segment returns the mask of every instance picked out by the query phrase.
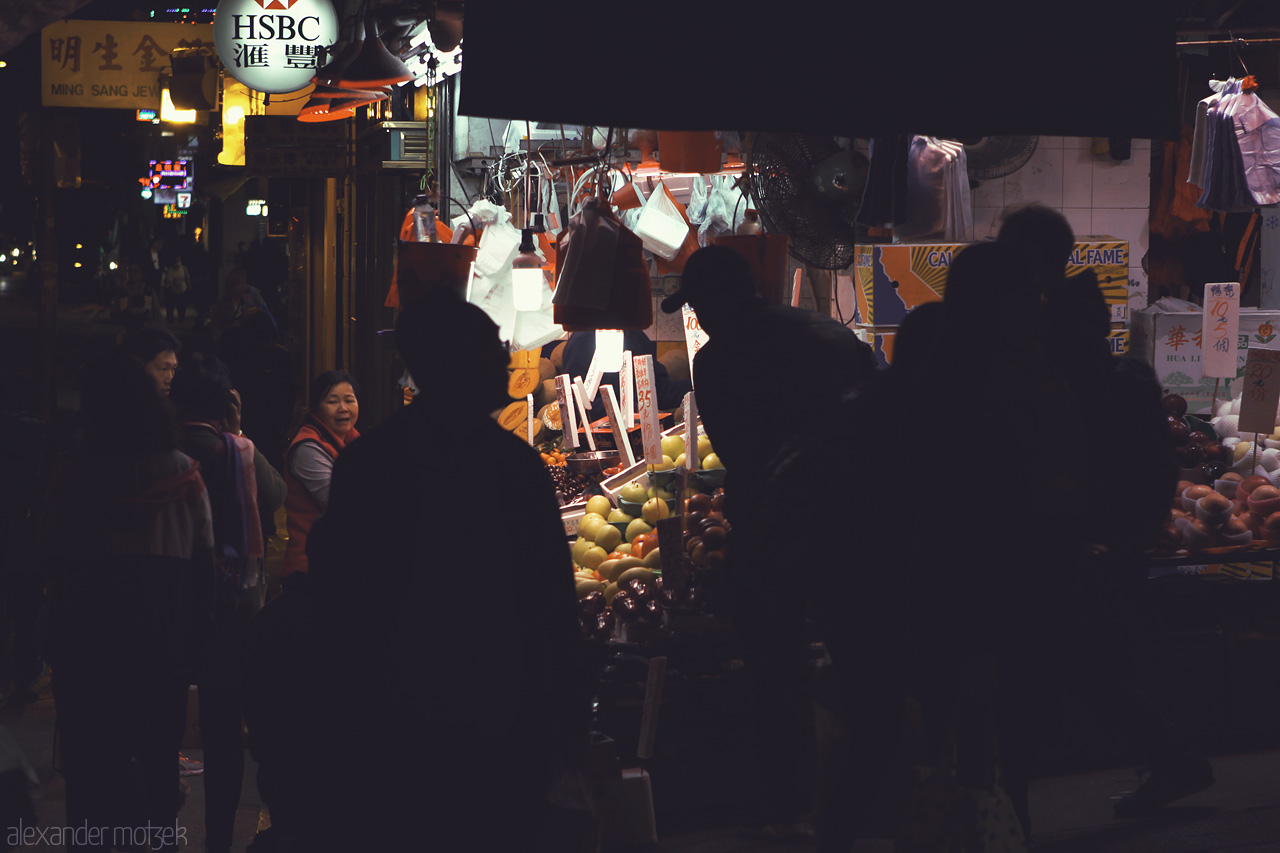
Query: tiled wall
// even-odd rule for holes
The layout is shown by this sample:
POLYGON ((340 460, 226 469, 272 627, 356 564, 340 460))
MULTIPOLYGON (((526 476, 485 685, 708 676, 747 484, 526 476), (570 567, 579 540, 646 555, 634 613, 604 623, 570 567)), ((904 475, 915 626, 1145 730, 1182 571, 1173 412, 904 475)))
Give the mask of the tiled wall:
POLYGON ((1130 242, 1130 309, 1146 307, 1146 277, 1140 265, 1148 245, 1148 217, 1150 198, 1151 141, 1133 139, 1130 160, 1112 160, 1108 154, 1092 154, 1090 138, 1040 136, 1035 153, 1026 165, 1006 178, 983 182, 972 192, 976 240, 996 235, 1003 209, 1034 201, 1062 211, 1077 234, 1108 235, 1130 242))

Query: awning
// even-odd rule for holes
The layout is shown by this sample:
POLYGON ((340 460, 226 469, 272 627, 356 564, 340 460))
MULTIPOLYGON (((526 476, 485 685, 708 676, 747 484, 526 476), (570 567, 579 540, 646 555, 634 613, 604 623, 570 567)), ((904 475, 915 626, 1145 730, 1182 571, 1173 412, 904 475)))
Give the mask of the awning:
POLYGON ((921 133, 953 138, 1005 134, 1177 138, 1178 121, 1174 11, 1160 0, 1083 0, 1051 9, 1030 1, 951 2, 949 10, 934 2, 838 2, 810 0, 747 4, 702 3, 695 0, 654 0, 639 4, 603 4, 596 0, 561 0, 500 11, 491 4, 469 3, 464 47, 465 72, 458 104, 463 115, 638 128, 772 130, 827 133, 864 138, 892 133, 921 133))

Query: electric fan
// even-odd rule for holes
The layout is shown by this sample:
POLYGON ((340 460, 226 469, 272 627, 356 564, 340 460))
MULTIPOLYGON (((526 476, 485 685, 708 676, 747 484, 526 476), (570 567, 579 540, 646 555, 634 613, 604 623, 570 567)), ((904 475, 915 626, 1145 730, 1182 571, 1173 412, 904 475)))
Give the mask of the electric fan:
POLYGON ((750 197, 766 229, 788 235, 790 255, 820 269, 845 269, 853 260, 856 240, 854 218, 859 208, 868 170, 867 157, 852 149, 844 147, 832 136, 785 133, 757 133, 752 139, 746 167, 750 197))
POLYGON ((1038 136, 1030 135, 1005 135, 960 139, 965 148, 969 177, 975 181, 993 180, 1009 176, 1025 165, 1037 149, 1038 136))

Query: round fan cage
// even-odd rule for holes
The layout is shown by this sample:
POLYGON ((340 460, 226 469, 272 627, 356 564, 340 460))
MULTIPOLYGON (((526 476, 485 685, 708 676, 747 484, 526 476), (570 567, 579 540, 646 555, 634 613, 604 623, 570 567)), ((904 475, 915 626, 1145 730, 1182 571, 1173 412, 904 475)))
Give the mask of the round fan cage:
POLYGON ((1029 135, 1004 135, 959 140, 964 143, 969 176, 975 180, 993 180, 1009 176, 1025 165, 1035 152, 1039 136, 1029 135))
POLYGON ((841 191, 824 193, 819 190, 815 168, 844 151, 834 137, 786 133, 761 133, 754 136, 746 165, 751 199, 766 229, 789 236, 789 252, 795 258, 820 269, 845 269, 853 260, 856 241, 854 219, 861 202, 862 187, 866 179, 865 158, 859 163, 851 158, 851 169, 836 169, 841 191))

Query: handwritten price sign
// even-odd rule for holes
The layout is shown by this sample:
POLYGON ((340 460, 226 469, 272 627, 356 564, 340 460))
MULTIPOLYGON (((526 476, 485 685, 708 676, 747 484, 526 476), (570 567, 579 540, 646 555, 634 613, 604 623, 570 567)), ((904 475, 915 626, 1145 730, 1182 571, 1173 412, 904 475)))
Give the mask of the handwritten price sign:
POLYGON ((1280 351, 1249 348, 1242 385, 1242 396, 1238 430, 1241 433, 1269 434, 1275 430, 1277 409, 1280 404, 1280 351))
POLYGON ((649 355, 634 357, 633 363, 636 381, 636 399, 639 411, 644 458, 652 463, 660 462, 662 457, 659 427, 659 421, 654 380, 653 357, 649 355))
POLYGON ((1237 348, 1238 342, 1240 286, 1233 282, 1206 284, 1203 310, 1202 375, 1207 377, 1235 379, 1237 371, 1237 348))
POLYGON ((696 314, 688 304, 684 304, 681 309, 687 349, 691 371, 694 359, 698 351, 707 341, 709 337, 699 324, 696 314))

